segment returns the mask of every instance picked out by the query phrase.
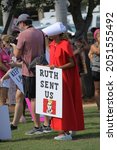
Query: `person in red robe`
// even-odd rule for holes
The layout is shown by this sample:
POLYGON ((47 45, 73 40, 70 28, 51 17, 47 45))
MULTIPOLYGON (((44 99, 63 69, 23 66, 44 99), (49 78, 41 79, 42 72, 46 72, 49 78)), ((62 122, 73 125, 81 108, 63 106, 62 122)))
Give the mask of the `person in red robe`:
POLYGON ((56 35, 56 33, 51 36, 47 36, 49 37, 47 38, 52 40, 49 45, 50 55, 50 68, 54 69, 56 66, 56 68, 60 68, 62 69, 63 89, 63 103, 62 114, 62 118, 58 118, 52 117, 51 122, 51 128, 54 130, 59 131, 59 135, 53 139, 57 140, 72 140, 72 137, 69 131, 76 131, 83 130, 84 128, 84 122, 83 107, 82 103, 81 94, 80 80, 79 73, 75 58, 74 56, 72 47, 70 41, 66 38, 65 37, 65 33, 62 33, 62 30, 61 33, 56 35))

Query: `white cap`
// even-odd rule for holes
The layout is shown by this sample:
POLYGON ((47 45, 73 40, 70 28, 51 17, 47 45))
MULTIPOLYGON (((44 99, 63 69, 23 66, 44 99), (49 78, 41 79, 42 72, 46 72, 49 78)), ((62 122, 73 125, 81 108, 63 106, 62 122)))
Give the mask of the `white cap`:
POLYGON ((67 30, 65 26, 64 26, 62 22, 58 22, 54 23, 55 24, 48 26, 46 29, 45 27, 42 31, 46 34, 44 35, 51 36, 58 35, 62 33, 65 33, 67 30))

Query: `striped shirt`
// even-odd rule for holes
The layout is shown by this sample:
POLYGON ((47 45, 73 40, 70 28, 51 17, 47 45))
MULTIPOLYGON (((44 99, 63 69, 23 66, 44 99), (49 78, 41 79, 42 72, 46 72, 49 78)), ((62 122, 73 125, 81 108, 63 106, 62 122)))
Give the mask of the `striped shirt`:
POLYGON ((92 71, 100 72, 100 55, 93 54, 92 63, 91 65, 92 71))

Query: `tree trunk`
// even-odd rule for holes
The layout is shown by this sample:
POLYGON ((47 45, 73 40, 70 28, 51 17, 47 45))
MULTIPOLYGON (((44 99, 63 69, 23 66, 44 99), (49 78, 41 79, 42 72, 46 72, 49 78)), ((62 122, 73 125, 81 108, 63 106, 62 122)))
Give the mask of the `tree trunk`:
POLYGON ((75 33, 76 38, 80 37, 84 35, 85 21, 82 17, 81 10, 81 3, 80 3, 77 5, 72 4, 74 5, 70 5, 70 10, 72 15, 76 30, 76 35, 75 33))
MULTIPOLYGON (((69 9, 72 15, 74 23, 76 28, 76 32, 75 37, 77 39, 79 38, 87 40, 87 32, 92 20, 92 13, 95 6, 94 5, 94 0, 89 0, 89 5, 88 12, 85 20, 84 18, 83 20, 81 8, 81 4, 82 0, 69 0, 70 4, 69 9)), ((87 69, 88 73, 87 74, 82 76, 81 78, 82 86, 82 90, 84 98, 89 98, 93 97, 94 93, 94 84, 92 78, 90 66, 90 61, 88 57, 88 52, 90 50, 88 50, 86 51, 85 52, 86 61, 87 69)))
POLYGON ((38 11, 38 20, 40 20, 45 17, 44 16, 43 8, 39 8, 38 11))
POLYGON ((67 0, 55 0, 55 5, 56 17, 56 21, 64 22, 62 23, 65 25, 67 25, 67 0))
POLYGON ((2 7, 3 21, 3 27, 5 27, 9 14, 9 10, 5 10, 5 9, 7 6, 7 4, 9 0, 2 0, 1 3, 3 7, 2 7))
POLYGON ((17 4, 21 1, 19 0, 14 0, 12 4, 13 5, 9 5, 10 0, 2 0, 2 4, 7 7, 6 8, 5 11, 3 7, 2 8, 4 17, 3 18, 4 26, 4 30, 2 34, 6 34, 9 33, 9 35, 11 31, 12 21, 13 15, 15 11, 17 4))
POLYGON ((73 19, 76 29, 76 35, 75 33, 76 38, 80 37, 81 36, 85 38, 87 41, 87 32, 92 20, 92 16, 93 10, 99 3, 99 0, 95 1, 96 0, 87 0, 88 4, 88 12, 86 18, 87 19, 83 19, 81 9, 81 4, 82 0, 69 0, 70 3, 69 10, 71 12, 73 19))

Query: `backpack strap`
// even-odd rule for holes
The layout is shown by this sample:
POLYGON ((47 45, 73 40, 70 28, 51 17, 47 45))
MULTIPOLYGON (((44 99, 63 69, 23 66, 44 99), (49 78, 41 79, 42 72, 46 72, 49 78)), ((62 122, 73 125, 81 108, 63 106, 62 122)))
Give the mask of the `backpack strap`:
POLYGON ((46 50, 45 41, 45 36, 43 31, 39 29, 39 31, 41 31, 43 35, 43 45, 44 55, 45 53, 45 48, 46 50))

